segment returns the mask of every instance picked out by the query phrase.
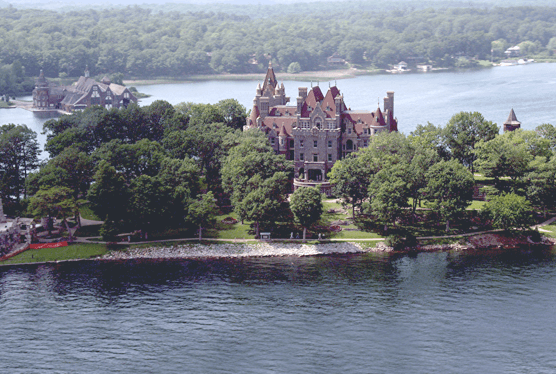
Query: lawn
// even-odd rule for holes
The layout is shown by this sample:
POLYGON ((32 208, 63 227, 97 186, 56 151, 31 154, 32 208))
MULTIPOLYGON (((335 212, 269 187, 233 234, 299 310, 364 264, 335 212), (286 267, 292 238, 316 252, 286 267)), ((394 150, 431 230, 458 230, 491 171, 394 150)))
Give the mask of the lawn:
POLYGON ((233 212, 225 214, 216 217, 216 224, 214 228, 207 230, 207 232, 203 233, 203 237, 209 238, 228 239, 253 239, 254 235, 249 233, 250 227, 251 222, 246 221, 242 224, 237 215, 233 212), (238 222, 234 224, 227 224, 222 222, 223 218, 224 219, 228 217, 232 217, 238 220, 238 222))
POLYGON ((107 246, 103 244, 83 243, 74 243, 66 247, 38 249, 30 249, 11 258, 0 263, 1 265, 53 261, 77 259, 87 259, 93 257, 104 255, 108 252, 107 246))
POLYGON ((541 234, 547 236, 547 237, 556 238, 556 225, 548 225, 544 226, 541 226, 539 230, 541 234), (543 230, 549 231, 548 232, 542 231, 541 232, 541 228, 543 230))
POLYGON ((482 210, 482 209, 486 203, 486 201, 474 200, 473 200, 471 204, 467 209, 470 210, 482 210))
POLYGON ((345 240, 354 239, 367 239, 378 238, 382 238, 384 237, 374 232, 356 231, 351 231, 342 230, 344 231, 336 232, 332 232, 330 238, 337 239, 347 239, 345 240))
POLYGON ((83 204, 79 209, 80 211, 81 217, 85 219, 99 221, 103 221, 98 216, 94 214, 90 207, 88 203, 87 204, 83 204))

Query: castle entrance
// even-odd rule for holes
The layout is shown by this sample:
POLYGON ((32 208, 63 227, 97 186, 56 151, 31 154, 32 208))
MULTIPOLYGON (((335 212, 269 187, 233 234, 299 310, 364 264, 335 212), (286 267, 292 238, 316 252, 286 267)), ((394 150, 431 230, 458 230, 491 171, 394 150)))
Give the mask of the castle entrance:
POLYGON ((308 179, 312 181, 322 181, 323 179, 323 174, 321 169, 309 169, 308 172, 308 179))

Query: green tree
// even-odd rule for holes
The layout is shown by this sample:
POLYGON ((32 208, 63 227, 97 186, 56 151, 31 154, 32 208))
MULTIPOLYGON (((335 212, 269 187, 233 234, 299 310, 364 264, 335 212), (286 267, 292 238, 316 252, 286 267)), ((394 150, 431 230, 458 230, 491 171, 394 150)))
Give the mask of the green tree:
POLYGON ((235 99, 224 99, 215 104, 220 111, 222 115, 225 125, 233 129, 237 129, 241 130, 246 123, 247 114, 246 112, 246 108, 235 99))
POLYGON ((333 166, 329 175, 329 180, 333 185, 334 195, 341 198, 344 206, 351 205, 352 209, 352 216, 355 217, 355 211, 356 207, 360 209, 363 202, 368 196, 369 177, 366 166, 361 163, 361 159, 351 155, 341 160, 338 160, 333 166))
POLYGON ((474 162, 477 157, 474 151, 476 145, 480 140, 487 141, 493 139, 499 132, 498 126, 490 121, 486 121, 480 113, 476 112, 461 112, 454 115, 450 120, 444 130, 444 135, 446 144, 452 156, 458 160, 465 166, 469 167, 472 173, 474 173, 474 162))
POLYGON ((294 62, 290 63, 287 69, 287 72, 290 74, 296 74, 301 72, 301 67, 299 63, 297 62, 294 62))
POLYGON ((404 209, 408 205, 409 191, 409 184, 407 178, 407 164, 403 163, 398 163, 389 165, 381 170, 374 176, 368 189, 368 194, 370 201, 370 213, 376 217, 379 221, 383 222, 386 228, 389 223, 395 224, 396 220, 401 216, 404 209))
POLYGON ((65 187, 52 187, 48 189, 41 189, 30 199, 30 203, 28 209, 34 217, 38 218, 47 217, 49 222, 48 227, 49 235, 51 235, 51 220, 55 217, 62 218, 64 224, 65 224, 71 239, 71 233, 70 229, 67 225, 67 217, 74 215, 78 209, 78 203, 74 197, 71 190, 65 187))
POLYGON ((126 217, 129 197, 129 193, 127 184, 123 175, 117 172, 115 168, 105 161, 101 161, 93 178, 94 182, 91 186, 88 192, 88 199, 91 204, 91 208, 96 215, 103 218, 108 217, 118 222, 126 217))
POLYGON ((556 206, 556 156, 552 156, 548 161, 545 157, 537 156, 529 165, 530 172, 526 175, 527 185, 527 198, 536 206, 541 207, 546 218, 547 208, 552 208, 556 206))
POLYGON ((222 185, 224 192, 230 195, 230 199, 234 209, 241 219, 245 219, 245 213, 242 209, 241 203, 244 199, 248 192, 248 183, 256 174, 263 180, 271 178, 278 172, 284 172, 290 179, 292 175, 292 165, 291 161, 287 161, 283 155, 277 155, 269 145, 265 134, 257 130, 242 133, 239 139, 239 143, 231 148, 227 156, 224 160, 221 171, 222 179, 222 185))
POLYGON ((533 222, 532 212, 530 204, 525 197, 511 193, 498 196, 493 196, 484 206, 482 212, 492 220, 493 227, 500 228, 506 230, 510 230, 514 228, 523 229, 527 229, 533 222))
POLYGON ((290 197, 290 208, 296 220, 303 228, 303 242, 306 242, 306 234, 307 228, 312 226, 315 223, 320 220, 323 211, 322 196, 318 187, 313 188, 305 187, 300 187, 290 197))
MULTIPOLYGON (((183 223, 183 219, 187 215, 188 203, 190 200, 196 198, 200 190, 200 185, 201 179, 200 171, 197 165, 192 159, 186 158, 182 160, 176 159, 165 158, 162 163, 160 172, 158 175, 163 185, 168 188, 171 199, 171 203, 167 212, 168 217, 167 221, 172 221, 177 224, 183 223)), ((173 223, 171 226, 175 226, 173 223)))
POLYGON ((144 231, 148 231, 152 229, 162 229, 173 225, 168 214, 171 208, 172 201, 169 187, 163 184, 159 177, 152 177, 148 175, 142 175, 132 180, 129 189, 129 203, 128 207, 130 224, 144 231))
POLYGON ((282 204, 285 200, 288 187, 288 178, 285 172, 278 172, 264 181, 258 173, 248 181, 246 194, 244 198, 238 202, 236 211, 241 212, 241 217, 254 222, 255 232, 255 237, 259 239, 261 223, 273 223, 279 215, 282 204))
POLYGON ((426 174, 427 184, 423 191, 427 201, 427 205, 435 212, 446 221, 446 231, 449 231, 449 221, 463 212, 471 204, 473 195, 474 181, 473 175, 460 163, 457 160, 453 159, 449 161, 442 161, 432 166, 426 174))
POLYGON ((9 124, 0 126, 0 170, 3 170, 1 183, 2 189, 0 192, 4 201, 12 200, 19 204, 21 195, 27 198, 27 190, 25 182, 28 174, 38 167, 39 161, 38 157, 40 152, 36 133, 25 125, 19 125, 9 124))
POLYGON ((215 202, 214 194, 210 191, 190 203, 189 208, 189 220, 193 223, 199 226, 199 241, 203 240, 202 239, 202 232, 203 228, 206 228, 213 224, 216 216, 218 212, 218 207, 215 202))
POLYGON ((476 169, 487 177, 494 177, 497 181, 503 177, 509 177, 513 180, 524 177, 529 163, 532 159, 532 155, 528 152, 526 144, 520 141, 514 136, 508 133, 506 133, 488 141, 482 140, 478 142, 474 151, 477 157, 476 164, 476 169))

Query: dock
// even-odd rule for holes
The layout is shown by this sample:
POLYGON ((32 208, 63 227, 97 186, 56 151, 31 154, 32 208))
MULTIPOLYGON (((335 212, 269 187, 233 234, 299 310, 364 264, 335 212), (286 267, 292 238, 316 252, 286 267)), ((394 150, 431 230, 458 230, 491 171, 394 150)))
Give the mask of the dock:
POLYGON ((53 115, 60 114, 64 114, 68 115, 72 113, 60 109, 50 108, 46 109, 42 108, 38 108, 33 106, 33 102, 17 100, 11 100, 11 102, 16 106, 14 107, 24 109, 26 110, 35 113, 48 114, 53 115))

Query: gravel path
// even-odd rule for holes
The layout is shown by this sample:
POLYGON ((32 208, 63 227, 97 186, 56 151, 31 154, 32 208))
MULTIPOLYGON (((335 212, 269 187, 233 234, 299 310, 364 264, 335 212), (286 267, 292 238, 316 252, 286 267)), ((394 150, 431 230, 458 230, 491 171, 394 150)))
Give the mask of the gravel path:
POLYGON ((230 258, 249 257, 286 256, 308 256, 334 254, 375 252, 386 252, 392 250, 381 243, 376 247, 368 248, 356 243, 345 243, 335 243, 314 245, 283 243, 225 244, 199 245, 201 244, 189 244, 165 247, 156 247, 138 248, 127 251, 114 251, 101 258, 110 260, 119 259, 152 258, 207 258, 226 257, 230 258))

